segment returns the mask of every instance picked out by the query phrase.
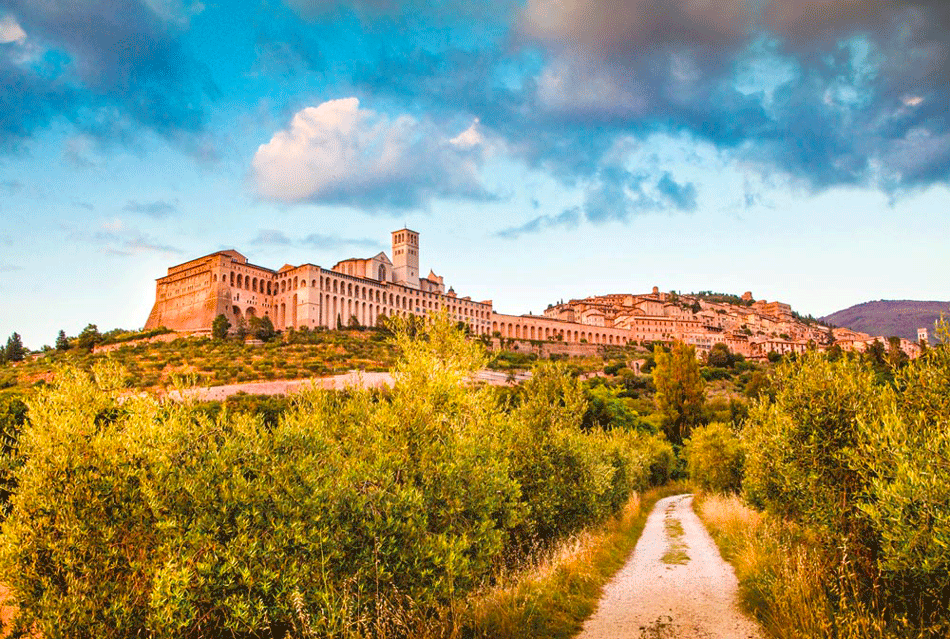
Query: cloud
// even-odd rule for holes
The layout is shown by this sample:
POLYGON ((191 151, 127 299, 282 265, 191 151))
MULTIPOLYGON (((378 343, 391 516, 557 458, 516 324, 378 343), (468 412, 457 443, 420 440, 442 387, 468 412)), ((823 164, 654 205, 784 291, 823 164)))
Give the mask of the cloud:
POLYGON ((69 240, 85 242, 99 247, 100 251, 108 255, 129 256, 146 253, 157 253, 168 256, 176 256, 184 253, 180 248, 167 244, 134 228, 128 227, 120 218, 112 218, 102 222, 97 229, 91 231, 83 228, 67 227, 69 240))
POLYGON ((4 180, 0 182, 0 190, 4 191, 10 194, 14 194, 20 192, 23 188, 24 185, 20 181, 16 180, 4 180))
POLYGON ((281 247, 295 245, 321 249, 337 249, 347 247, 373 249, 382 248, 378 241, 365 238, 347 238, 334 235, 318 234, 310 234, 305 237, 297 239, 290 238, 284 231, 269 229, 260 229, 256 237, 249 242, 254 245, 265 246, 277 246, 281 247))
POLYGON ((5 273, 21 271, 23 270, 23 267, 16 265, 9 264, 5 263, 0 263, 0 272, 5 273))
POLYGON ((135 214, 140 214, 159 219, 163 219, 169 217, 177 212, 177 201, 174 203, 162 200, 148 203, 141 203, 134 200, 128 200, 123 209, 123 211, 135 214))
POLYGON ((393 118, 360 107, 357 98, 346 98, 303 109, 294 116, 288 129, 277 132, 268 143, 259 147, 252 161, 253 177, 261 197, 279 201, 345 205, 372 211, 391 211, 426 207, 433 198, 491 199, 492 195, 482 185, 479 173, 483 157, 481 144, 469 137, 464 139, 473 144, 453 143, 433 125, 405 115, 393 118))
POLYGON ((154 7, 178 4, 137 0, 90 0, 76 3, 38 2, 31 0, 4 0, 3 4, 23 34, 18 44, 0 49, 0 86, 16 86, 19 90, 0 93, 0 147, 14 148, 59 116, 71 122, 80 131, 102 142, 127 144, 137 139, 142 129, 149 130, 189 150, 201 146, 198 140, 207 134, 205 105, 219 93, 206 69, 194 60, 180 39, 186 24, 165 13, 156 13, 154 7), (24 63, 24 48, 29 47, 29 63, 24 63))
MULTIPOLYGON (((610 159, 614 140, 621 135, 643 140, 656 133, 685 134, 716 147, 725 159, 765 175, 782 173, 800 185, 818 190, 838 185, 879 186, 890 191, 949 181, 950 160, 941 141, 950 131, 950 38, 950 3, 934 0, 774 0, 767 2, 684 0, 528 0, 518 9, 505 4, 490 14, 508 31, 504 37, 440 47, 416 33, 400 34, 410 41, 383 47, 348 75, 357 90, 444 117, 477 118, 511 156, 570 185, 591 181, 610 159)), ((380 3, 376 11, 391 14, 418 3, 380 3)), ((374 3, 363 3, 358 10, 372 15, 374 3)))
POLYGON ((371 249, 378 249, 383 247, 378 241, 367 238, 345 238, 333 235, 317 234, 310 234, 301 240, 302 244, 315 248, 326 249, 334 249, 348 247, 371 249))
POLYGON ((255 238, 250 241, 251 244, 256 245, 270 245, 285 246, 291 244, 291 240, 282 231, 276 230, 271 230, 261 229, 255 238))
POLYGON ((26 34, 13 16, 9 15, 0 17, 0 44, 14 43, 18 43, 22 44, 26 39, 26 34))
POLYGON ((538 233, 546 230, 558 228, 577 228, 581 216, 579 208, 575 207, 566 210, 558 215, 542 215, 534 218, 523 225, 507 228, 497 232, 493 235, 503 239, 516 239, 524 235, 538 233))

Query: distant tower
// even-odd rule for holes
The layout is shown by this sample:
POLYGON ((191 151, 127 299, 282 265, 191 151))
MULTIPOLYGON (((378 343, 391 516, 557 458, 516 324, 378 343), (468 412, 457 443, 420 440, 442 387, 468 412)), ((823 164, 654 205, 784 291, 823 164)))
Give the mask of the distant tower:
POLYGON ((928 328, 918 328, 917 335, 918 339, 918 343, 929 343, 928 328))
POLYGON ((416 289, 420 288, 419 277, 419 233, 405 228, 392 232, 392 258, 394 279, 396 283, 416 289))

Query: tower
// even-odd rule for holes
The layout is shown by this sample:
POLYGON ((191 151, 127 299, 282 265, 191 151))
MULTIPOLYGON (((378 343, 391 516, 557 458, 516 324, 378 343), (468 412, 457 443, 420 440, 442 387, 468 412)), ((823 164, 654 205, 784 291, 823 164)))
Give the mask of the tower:
POLYGON ((419 233, 403 227, 403 229, 392 232, 392 258, 394 279, 396 283, 416 289, 420 288, 419 277, 419 233))
POLYGON ((928 332, 928 328, 918 328, 917 333, 918 339, 918 343, 929 343, 928 332))

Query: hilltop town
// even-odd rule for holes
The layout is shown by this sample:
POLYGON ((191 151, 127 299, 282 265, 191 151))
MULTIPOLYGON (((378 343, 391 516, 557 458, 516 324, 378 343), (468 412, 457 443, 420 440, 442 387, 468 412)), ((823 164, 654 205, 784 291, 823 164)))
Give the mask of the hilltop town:
MULTIPOLYGON (((890 347, 887 336, 875 336, 830 327, 795 313, 789 304, 754 299, 750 291, 740 296, 710 293, 679 294, 674 292, 626 293, 597 296, 549 305, 542 315, 508 315, 496 311, 491 300, 476 301, 459 295, 431 270, 424 278, 419 268, 420 233, 405 228, 392 232, 392 257, 383 252, 371 257, 345 259, 329 270, 313 264, 286 265, 276 270, 252 264, 237 250, 220 251, 169 268, 167 275, 157 280, 155 302, 145 330, 163 327, 182 333, 210 333, 216 317, 225 316, 233 330, 243 322, 267 316, 278 330, 373 326, 387 316, 424 316, 441 312, 466 325, 473 334, 501 339, 581 345, 614 345, 686 342, 702 354, 720 342, 747 358, 764 359, 771 353, 786 355, 838 345, 842 349, 863 351, 876 341, 890 347)), ((920 345, 902 338, 898 346, 912 359, 920 354, 920 345)))

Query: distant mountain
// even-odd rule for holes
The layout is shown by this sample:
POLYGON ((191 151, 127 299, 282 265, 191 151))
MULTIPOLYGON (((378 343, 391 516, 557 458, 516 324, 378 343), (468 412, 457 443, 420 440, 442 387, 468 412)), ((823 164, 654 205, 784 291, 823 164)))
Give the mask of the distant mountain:
POLYGON ((877 336, 897 336, 916 341, 918 328, 927 328, 933 342, 934 324, 942 312, 950 319, 950 302, 899 300, 881 300, 859 304, 821 318, 823 322, 839 327, 843 327, 877 336))

